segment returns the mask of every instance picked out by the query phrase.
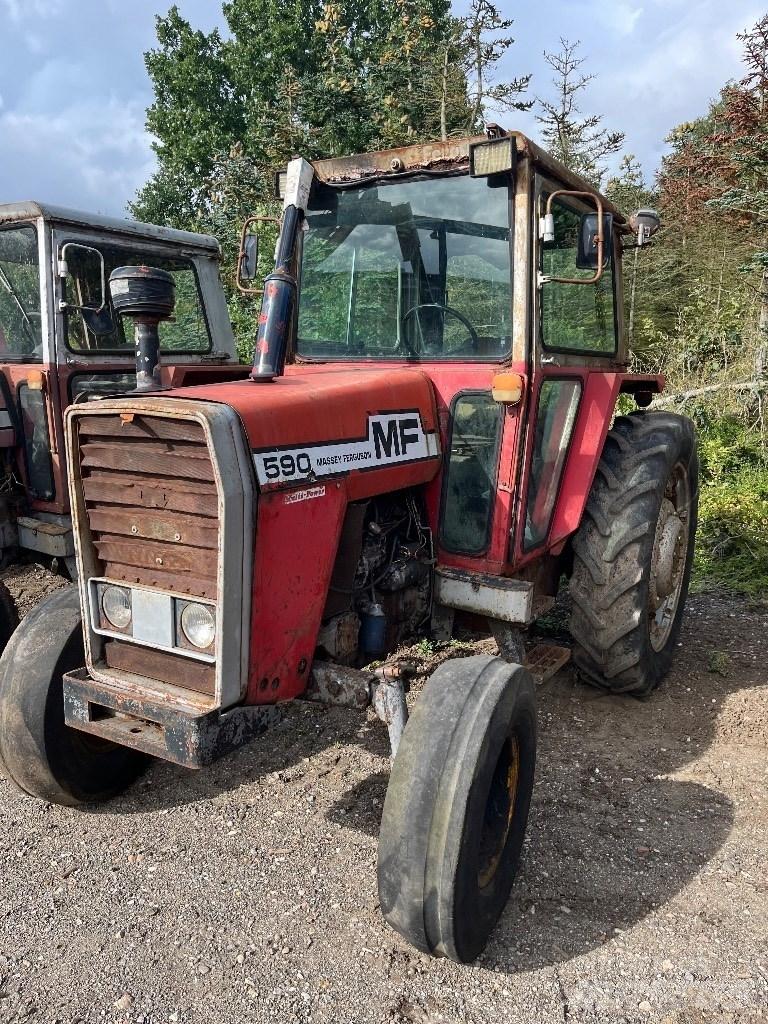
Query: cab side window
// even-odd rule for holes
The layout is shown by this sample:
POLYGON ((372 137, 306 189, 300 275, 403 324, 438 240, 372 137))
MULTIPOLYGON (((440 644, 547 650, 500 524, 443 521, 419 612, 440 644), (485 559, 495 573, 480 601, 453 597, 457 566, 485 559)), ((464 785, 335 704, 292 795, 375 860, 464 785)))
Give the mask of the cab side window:
POLYGON ((453 401, 450 446, 443 496, 443 510, 440 539, 442 545, 447 551, 473 555, 483 553, 488 548, 495 495, 502 408, 488 392, 469 392, 458 395, 453 401))
POLYGON ((11 358, 22 357, 26 360, 42 360, 42 328, 40 282, 37 232, 32 224, 0 229, 0 357, 11 358))
MULTIPOLYGON (((565 352, 569 351, 590 354, 613 354, 616 350, 616 329, 614 283, 612 262, 609 258, 601 278, 596 284, 567 284, 554 281, 545 282, 541 290, 541 340, 545 348, 565 352)), ((555 226, 555 241, 541 246, 541 270, 546 277, 589 280, 594 274, 594 270, 577 268, 578 241, 583 211, 562 197, 556 197, 552 204, 555 226)))
MULTIPOLYGON (((172 274, 175 282, 175 307, 173 319, 159 324, 161 351, 202 352, 210 350, 211 342, 194 267, 190 261, 182 258, 153 255, 145 261, 172 274)), ((69 348, 78 352, 131 352, 133 348, 132 332, 116 315, 108 298, 106 315, 103 319, 90 317, 75 308, 66 312, 66 335, 69 348)), ((98 307, 101 294, 101 266, 95 254, 81 248, 72 247, 68 250, 67 261, 69 271, 65 284, 66 300, 74 305, 98 307)), ((106 279, 117 266, 136 265, 140 262, 135 251, 99 243, 105 262, 106 279)))

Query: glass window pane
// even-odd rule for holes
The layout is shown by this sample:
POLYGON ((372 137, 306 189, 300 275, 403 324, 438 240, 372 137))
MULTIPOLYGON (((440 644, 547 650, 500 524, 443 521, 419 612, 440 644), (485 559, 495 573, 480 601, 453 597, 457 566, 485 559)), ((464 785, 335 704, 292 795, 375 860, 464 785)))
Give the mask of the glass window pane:
POLYGON ((42 325, 37 232, 31 224, 0 230, 0 358, 24 357, 42 360, 42 325))
POLYGON ((52 500, 54 496, 54 485, 47 410, 43 391, 21 384, 18 390, 18 394, 24 438, 25 466, 32 496, 41 500, 52 500))
POLYGON ((460 177, 380 184, 342 190, 319 186, 312 194, 304 234, 298 335, 300 354, 325 358, 498 358, 509 351, 511 339, 511 302, 508 188, 491 188, 487 180, 460 177))
POLYGON ((543 542, 547 537, 567 451, 575 421, 582 384, 577 380, 547 380, 542 383, 539 396, 534 445, 528 488, 524 548, 530 549, 543 542))
POLYGON ((71 401, 83 400, 83 396, 104 396, 131 391, 136 387, 136 372, 122 373, 110 371, 105 373, 91 374, 75 374, 70 379, 70 391, 71 401))
MULTIPOLYGON (((612 265, 605 268, 602 278, 594 285, 563 284, 555 282, 544 283, 541 292, 541 309, 542 341, 546 348, 601 353, 613 353, 616 346, 612 265)), ((545 275, 562 278, 588 279, 594 275, 594 270, 577 269, 576 263, 581 213, 559 199, 555 199, 552 206, 555 223, 555 241, 542 249, 542 271, 545 275)))
MULTIPOLYGON (((204 352, 210 349, 210 339, 201 301, 194 267, 189 260, 151 255, 141 259, 134 250, 96 243, 105 258, 106 279, 117 266, 135 266, 148 263, 173 275, 176 288, 176 303, 173 321, 164 321, 159 326, 161 350, 167 352, 204 352)), ((67 342, 70 348, 82 353, 118 351, 128 353, 133 351, 132 327, 113 314, 110 301, 111 323, 94 331, 94 325, 88 316, 74 309, 66 312, 67 342)), ((95 254, 84 249, 71 246, 66 254, 69 273, 66 282, 66 300, 72 304, 98 306, 101 293, 99 261, 95 254)))
POLYGON ((469 554, 479 554, 488 548, 495 489, 502 408, 489 394, 471 393, 457 397, 453 410, 449 460, 444 487, 441 543, 446 550, 469 554))

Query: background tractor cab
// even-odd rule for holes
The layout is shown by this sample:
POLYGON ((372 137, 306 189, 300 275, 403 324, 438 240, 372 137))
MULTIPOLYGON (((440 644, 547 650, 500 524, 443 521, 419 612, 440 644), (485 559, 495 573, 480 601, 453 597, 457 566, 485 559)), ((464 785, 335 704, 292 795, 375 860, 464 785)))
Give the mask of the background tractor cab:
POLYGON ((136 379, 133 339, 114 312, 107 284, 111 271, 119 266, 149 264, 171 273, 176 286, 176 317, 160 327, 164 384, 202 383, 242 376, 246 369, 238 368, 234 339, 219 276, 220 247, 213 237, 27 202, 0 205, 0 460, 3 479, 0 507, 0 557, 5 565, 22 549, 68 561, 74 554, 63 447, 63 411, 70 403, 133 389, 136 379))

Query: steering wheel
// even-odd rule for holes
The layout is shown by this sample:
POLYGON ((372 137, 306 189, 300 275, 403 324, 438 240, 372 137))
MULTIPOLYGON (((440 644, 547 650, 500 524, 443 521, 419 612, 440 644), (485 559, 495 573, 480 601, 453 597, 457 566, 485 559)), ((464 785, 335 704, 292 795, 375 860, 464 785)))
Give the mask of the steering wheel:
MULTIPOLYGON (((466 328, 470 337, 472 350, 475 351, 479 348, 479 339, 477 333, 472 325, 466 317, 454 308, 438 303, 432 302, 430 303, 421 303, 412 307, 402 316, 401 321, 402 325, 404 326, 409 317, 418 311, 425 309, 438 309, 445 313, 450 314, 461 322, 466 328)), ((423 331, 419 321, 419 331, 421 336, 423 349, 423 331)))

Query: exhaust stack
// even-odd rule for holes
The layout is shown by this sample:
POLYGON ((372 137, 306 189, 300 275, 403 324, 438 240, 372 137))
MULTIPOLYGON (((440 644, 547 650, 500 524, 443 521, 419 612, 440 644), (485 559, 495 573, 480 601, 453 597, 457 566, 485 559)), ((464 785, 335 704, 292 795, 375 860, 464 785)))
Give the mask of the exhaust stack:
POLYGON ((288 163, 283 218, 276 253, 274 271, 265 278, 263 295, 257 330, 253 369, 249 378, 255 382, 270 382, 283 375, 290 336, 293 324, 297 295, 297 283, 294 270, 297 238, 308 200, 314 173, 312 165, 302 158, 295 158, 288 163))
POLYGON ((175 283, 172 275, 166 271, 145 266, 126 266, 117 268, 110 273, 109 284, 114 311, 119 315, 132 318, 134 324, 136 371, 136 393, 161 390, 160 369, 160 343, 158 327, 160 322, 172 317, 175 305, 175 283))

